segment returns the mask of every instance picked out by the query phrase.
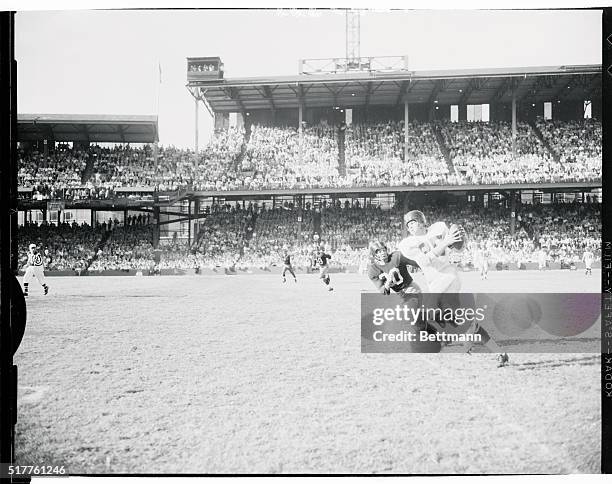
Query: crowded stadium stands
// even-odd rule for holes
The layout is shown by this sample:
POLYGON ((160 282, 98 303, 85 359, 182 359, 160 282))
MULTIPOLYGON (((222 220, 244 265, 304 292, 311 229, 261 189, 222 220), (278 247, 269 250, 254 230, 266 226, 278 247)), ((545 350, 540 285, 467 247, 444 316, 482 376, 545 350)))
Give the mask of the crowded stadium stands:
POLYGON ((600 121, 589 119, 584 120, 563 122, 538 120, 537 127, 555 155, 559 158, 560 164, 564 166, 567 174, 581 181, 591 179, 601 179, 602 151, 602 127, 600 121))
MULTIPOLYGON (((327 123, 303 127, 302 132, 293 127, 259 125, 215 131, 209 142, 198 152, 173 147, 131 146, 72 148, 65 144, 46 155, 38 151, 19 149, 18 186, 31 189, 32 200, 112 200, 125 188, 170 192, 179 190, 212 191, 327 188, 487 184, 601 181, 601 124, 598 120, 556 121, 539 119, 529 123, 519 122, 514 144, 509 122, 410 122, 406 146, 403 121, 351 123, 343 135, 327 123)), ((97 271, 132 270, 155 272, 165 269, 266 269, 281 265, 285 253, 291 254, 296 267, 309 268, 314 248, 320 244, 333 255, 331 266, 338 268, 363 265, 369 240, 382 239, 393 249, 402 237, 402 209, 384 210, 376 206, 334 204, 300 208, 289 203, 273 209, 251 202, 213 204, 208 215, 196 223, 190 245, 181 237, 162 237, 157 248, 151 214, 97 225, 37 224, 27 223, 19 231, 20 257, 24 258, 28 243, 34 242, 48 251, 47 270, 97 271)), ((593 203, 523 205, 518 208, 514 233, 510 228, 509 209, 493 205, 486 208, 472 204, 422 208, 429 220, 441 220, 462 225, 470 235, 467 249, 454 255, 454 261, 467 268, 474 264, 476 253, 485 251, 490 261, 503 267, 536 261, 544 249, 549 262, 577 262, 587 247, 597 250, 601 236, 600 205, 593 203)))
MULTIPOLYGON (((19 230, 20 257, 24 257, 29 243, 33 242, 49 252, 48 270, 82 270, 88 267, 89 271, 218 268, 269 268, 281 265, 285 253, 292 254, 295 267, 307 268, 311 265, 313 251, 319 244, 332 254, 332 267, 358 266, 368 257, 364 249, 371 240, 384 240, 392 250, 402 238, 402 209, 383 210, 377 207, 332 205, 321 208, 320 234, 315 235, 314 210, 288 206, 272 210, 255 204, 245 207, 225 204, 213 207, 211 213, 200 226, 198 235, 191 246, 176 237, 159 241, 160 256, 156 258, 153 243, 153 225, 147 223, 145 218, 127 225, 114 222, 96 227, 62 224, 58 226, 27 224, 19 230)), ((523 205, 517 213, 515 234, 511 235, 509 209, 494 206, 486 208, 471 205, 421 208, 429 221, 461 224, 469 235, 469 243, 465 250, 455 254, 455 261, 466 267, 473 263, 475 251, 486 250, 491 263, 508 266, 537 261, 540 250, 544 249, 550 262, 577 263, 587 247, 598 253, 601 239, 601 205, 594 203, 523 205)))
POLYGON ((60 271, 67 270, 78 271, 85 270, 93 258, 106 230, 106 226, 92 227, 85 224, 81 225, 64 223, 56 225, 46 222, 39 224, 27 222, 18 230, 19 264, 21 268, 27 259, 28 244, 36 244, 46 257, 46 269, 52 271, 60 271))
POLYGON ((331 187, 340 186, 338 170, 338 149, 333 130, 323 126, 304 129, 301 138, 297 129, 290 128, 266 127, 255 125, 246 147, 246 155, 242 165, 243 171, 253 171, 255 175, 245 177, 243 186, 247 189, 280 188, 294 189, 331 187))
POLYGON ((139 270, 150 270, 155 266, 153 240, 153 225, 134 225, 128 226, 124 225, 122 226, 114 227, 110 232, 108 239, 103 248, 99 249, 94 260, 89 267, 89 271, 126 270, 134 269, 139 270))
POLYGON ((433 131, 433 125, 428 123, 409 123, 409 133, 408 156, 405 160, 404 121, 373 124, 358 124, 347 129, 346 146, 347 179, 349 186, 382 186, 405 185, 412 186, 446 184, 456 184, 457 180, 447 165, 433 131))
MULTIPOLYGON (((601 178, 601 150, 598 159, 594 156, 588 159, 574 159, 570 164, 565 158, 560 162, 556 159, 554 151, 549 150, 528 124, 518 122, 515 152, 513 155, 511 127, 509 123, 497 122, 462 122, 458 123, 443 123, 442 130, 445 141, 450 150, 456 170, 463 175, 465 182, 479 184, 567 182, 595 180, 601 178)), ((586 137, 583 142, 574 137, 573 141, 578 149, 588 151, 591 142, 586 137)), ((570 130, 573 123, 558 123, 564 127, 563 131, 570 130)), ((594 137, 597 130, 593 129, 594 137)), ((548 137, 549 143, 553 137, 548 137)), ((542 127, 547 124, 539 123, 542 127)))
POLYGON ((32 199, 109 199, 118 187, 148 187, 162 192, 183 189, 197 191, 216 190, 220 191, 241 190, 363 187, 563 182, 601 181, 601 123, 594 120, 564 122, 540 120, 532 126, 519 122, 514 154, 511 125, 503 122, 450 122, 410 123, 408 148, 404 144, 403 122, 356 124, 347 129, 345 143, 346 174, 340 174, 338 139, 334 129, 326 125, 306 127, 301 136, 296 128, 253 125, 248 140, 243 129, 232 128, 216 132, 208 144, 197 153, 172 147, 160 148, 156 155, 152 147, 135 148, 127 146, 104 148, 93 146, 86 150, 62 149, 46 156, 37 151, 19 152, 18 186, 32 188, 32 199))

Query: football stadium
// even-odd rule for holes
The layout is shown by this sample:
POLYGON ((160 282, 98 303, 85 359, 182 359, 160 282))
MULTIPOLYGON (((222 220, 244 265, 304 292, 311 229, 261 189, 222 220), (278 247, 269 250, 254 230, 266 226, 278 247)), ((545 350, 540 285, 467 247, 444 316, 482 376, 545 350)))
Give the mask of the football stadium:
MULTIPOLYGON (((19 465, 63 464, 70 474, 262 474, 428 474, 599 473, 601 451, 600 354, 566 350, 563 337, 541 341, 543 351, 513 352, 515 341, 494 327, 487 330, 510 359, 503 365, 481 344, 468 353, 453 345, 437 354, 373 354, 361 352, 361 295, 380 292, 369 275, 375 241, 391 255, 409 235, 407 212, 422 211, 424 223, 461 227, 461 249, 447 249, 448 262, 461 280, 462 293, 600 293, 601 281, 602 123, 602 66, 597 64, 421 70, 411 68, 408 57, 362 57, 358 51, 359 12, 346 13, 347 57, 300 60, 297 74, 229 77, 222 57, 184 57, 184 93, 194 105, 194 117, 184 120, 184 130, 195 130, 193 147, 162 145, 158 115, 19 113, 18 118, 18 249, 12 263, 27 298, 27 328, 14 360, 19 369, 18 418, 15 433, 15 460, 19 465), (210 139, 200 142, 198 124, 207 115, 214 124, 210 139)), ((597 327, 578 334, 581 344, 600 340, 597 327)), ((414 266, 409 276, 425 288, 426 272, 414 266)))

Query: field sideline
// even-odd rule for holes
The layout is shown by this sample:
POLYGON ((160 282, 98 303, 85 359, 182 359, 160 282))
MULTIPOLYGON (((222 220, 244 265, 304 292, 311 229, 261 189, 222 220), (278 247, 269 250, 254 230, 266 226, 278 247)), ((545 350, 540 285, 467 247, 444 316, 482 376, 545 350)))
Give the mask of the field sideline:
MULTIPOLYGON (((360 293, 372 289, 364 275, 332 274, 333 292, 327 292, 315 275, 303 275, 282 285, 280 276, 49 277, 50 294, 44 297, 40 286, 32 284, 25 338, 14 359, 19 368, 19 400, 15 463, 22 465, 65 465, 69 473, 599 473, 601 446, 600 359, 598 354, 515 354, 509 367, 496 369, 494 354, 361 354, 360 349, 360 293)), ((491 272, 488 281, 481 281, 476 273, 463 273, 464 289, 475 292, 600 292, 600 271, 587 278, 582 271, 521 271, 491 272)))

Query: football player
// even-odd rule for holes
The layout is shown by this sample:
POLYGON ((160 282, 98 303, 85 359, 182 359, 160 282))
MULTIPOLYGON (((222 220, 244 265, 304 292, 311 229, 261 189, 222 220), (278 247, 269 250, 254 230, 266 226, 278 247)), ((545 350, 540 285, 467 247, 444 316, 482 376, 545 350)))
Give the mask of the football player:
POLYGON ((44 259, 42 255, 35 244, 30 244, 28 252, 27 261, 23 283, 24 283, 24 296, 28 297, 29 283, 35 279, 41 284, 44 290, 44 294, 47 295, 49 289, 47 284, 46 284, 44 272, 44 259))
POLYGON ((477 247, 475 254, 475 264, 480 270, 480 276, 482 280, 488 279, 488 266, 489 264, 487 251, 484 245, 477 247))
POLYGON ((288 271, 293 276, 295 283, 297 283, 297 279, 293 268, 291 262, 291 256, 288 252, 287 248, 285 248, 284 253, 284 268, 282 274, 283 279, 283 283, 286 283, 286 272, 288 271))
POLYGON ((333 287, 330 285, 331 279, 330 281, 328 260, 331 259, 331 255, 325 253, 322 248, 317 248, 316 255, 314 261, 314 266, 319 268, 319 277, 328 288, 328 291, 333 291, 333 287))
POLYGON ((386 245, 382 242, 377 240, 370 243, 369 248, 371 260, 367 270, 368 276, 380 293, 389 295, 391 291, 401 294, 412 294, 421 292, 420 288, 413 279, 408 270, 408 265, 419 267, 416 262, 405 257, 398 251, 389 253, 386 245))
POLYGON ((592 251, 591 251, 589 247, 588 246, 583 254, 582 260, 585 264, 585 275, 592 275, 592 264, 594 260, 594 255, 592 251))
MULTIPOLYGON (((426 219, 422 211, 414 210, 405 214, 404 221, 410 235, 399 243, 399 249, 406 258, 416 261, 424 275, 427 285, 423 290, 428 293, 439 294, 439 298, 433 304, 443 309, 457 307, 462 305, 458 295, 461 287, 461 282, 457 270, 448 262, 447 251, 451 246, 464 240, 465 235, 460 228, 447 229, 445 222, 436 222, 428 228, 426 219)), ((501 349, 484 328, 475 324, 467 330, 481 336, 481 342, 492 352, 497 353, 498 366, 505 366, 509 360, 507 353, 501 353, 501 349)), ((471 353, 472 347, 467 347, 467 352, 471 353)), ((440 328, 433 324, 436 329, 440 328)))
POLYGON ((407 213, 403 218, 410 235, 399 243, 398 249, 407 258, 417 262, 422 271, 428 286, 427 291, 433 293, 458 292, 461 286, 460 280, 454 267, 448 262, 447 249, 452 245, 462 241, 463 235, 461 229, 449 230, 443 222, 437 222, 427 229, 427 220, 421 211, 414 210, 407 213))
POLYGON ((544 247, 541 247, 539 251, 538 252, 538 270, 542 271, 546 269, 546 262, 548 257, 544 247))

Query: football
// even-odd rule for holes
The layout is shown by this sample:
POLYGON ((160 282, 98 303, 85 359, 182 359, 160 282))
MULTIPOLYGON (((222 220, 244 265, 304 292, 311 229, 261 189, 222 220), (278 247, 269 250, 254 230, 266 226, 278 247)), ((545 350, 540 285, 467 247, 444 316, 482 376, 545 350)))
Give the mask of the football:
POLYGON ((457 229, 461 232, 461 240, 450 245, 449 247, 456 250, 462 250, 465 246, 467 237, 464 229, 460 226, 456 224, 452 224, 450 227, 450 231, 457 229))

